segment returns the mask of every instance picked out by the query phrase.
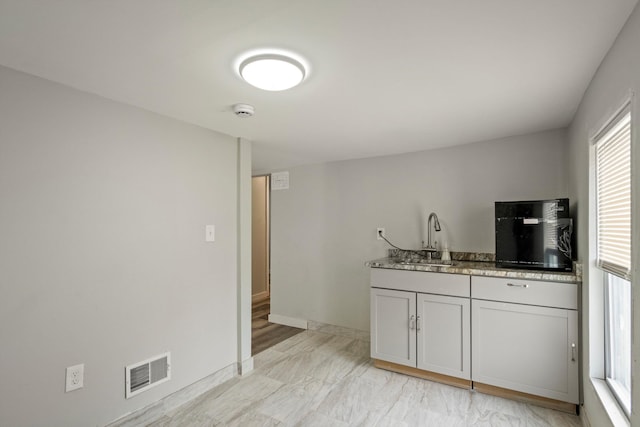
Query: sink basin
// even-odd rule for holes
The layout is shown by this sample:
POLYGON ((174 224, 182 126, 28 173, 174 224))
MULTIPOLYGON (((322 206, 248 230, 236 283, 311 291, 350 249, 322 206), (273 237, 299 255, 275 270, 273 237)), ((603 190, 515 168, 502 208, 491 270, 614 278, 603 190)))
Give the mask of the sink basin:
POLYGON ((445 267, 451 267, 454 263, 451 261, 444 261, 437 259, 428 260, 426 259, 398 259, 394 261, 399 264, 406 265, 424 266, 445 267))

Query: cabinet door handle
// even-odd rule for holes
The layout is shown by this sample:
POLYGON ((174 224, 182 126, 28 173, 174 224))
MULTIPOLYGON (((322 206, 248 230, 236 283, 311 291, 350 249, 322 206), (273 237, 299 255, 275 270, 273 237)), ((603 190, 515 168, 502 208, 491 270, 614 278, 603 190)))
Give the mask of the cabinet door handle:
POLYGON ((419 331, 421 330, 421 326, 420 322, 421 320, 420 316, 417 316, 416 325, 416 330, 419 331))
POLYGON ((571 361, 575 361, 576 359, 575 357, 576 345, 577 344, 573 343, 571 345, 571 361))
POLYGON ((415 329, 416 325, 415 324, 415 315, 411 315, 410 317, 409 328, 411 330, 415 329))
POLYGON ((527 288, 530 286, 527 284, 521 284, 507 283, 507 286, 512 287, 516 287, 527 288))

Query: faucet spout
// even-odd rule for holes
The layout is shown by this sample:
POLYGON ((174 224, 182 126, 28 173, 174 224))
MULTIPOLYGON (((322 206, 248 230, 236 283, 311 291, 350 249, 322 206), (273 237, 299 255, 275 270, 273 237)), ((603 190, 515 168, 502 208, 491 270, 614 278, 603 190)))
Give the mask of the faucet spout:
POLYGON ((432 219, 434 220, 434 228, 436 232, 437 232, 441 231, 441 227, 436 213, 435 212, 431 212, 428 218, 429 225, 430 224, 432 219))
POLYGON ((427 238, 427 245, 422 248, 427 251, 429 259, 431 257, 431 253, 438 251, 434 244, 432 240, 432 231, 431 233, 432 228, 437 232, 441 231, 441 227, 436 213, 434 212, 429 213, 427 228, 428 233, 427 238))

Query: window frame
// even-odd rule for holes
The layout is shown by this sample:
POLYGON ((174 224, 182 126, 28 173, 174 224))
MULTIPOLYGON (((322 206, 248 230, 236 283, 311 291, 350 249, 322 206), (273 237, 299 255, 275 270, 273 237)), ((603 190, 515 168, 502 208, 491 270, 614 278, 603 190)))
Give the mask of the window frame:
MULTIPOLYGON (((631 415, 631 385, 628 391, 619 382, 612 379, 611 358, 611 332, 612 326, 610 322, 610 307, 611 309, 610 295, 611 287, 613 286, 610 282, 612 277, 619 277, 609 272, 602 270, 604 287, 604 319, 605 323, 604 328, 605 343, 604 352, 604 379, 611 392, 628 419, 631 415)), ((632 323, 633 313, 630 313, 630 317, 629 322, 632 323)), ((629 359, 632 360, 630 353, 629 359)), ((626 279, 620 278, 621 279, 626 281, 626 279)))
MULTIPOLYGON (((610 348, 611 343, 610 316, 610 285, 609 275, 625 280, 632 286, 632 279, 629 274, 621 276, 617 271, 609 269, 604 266, 600 265, 598 244, 599 240, 598 233, 599 229, 598 218, 598 179, 597 175, 598 163, 598 157, 597 148, 603 137, 629 115, 631 133, 629 137, 632 150, 634 132, 633 131, 632 96, 605 122, 605 125, 590 138, 591 144, 593 174, 590 180, 590 199, 593 204, 591 212, 594 213, 595 245, 591 246, 595 250, 590 258, 594 261, 593 268, 600 273, 596 277, 591 277, 601 286, 602 294, 602 305, 600 309, 602 316, 602 367, 596 371, 601 372, 603 381, 622 412, 630 420, 633 389, 632 383, 628 391, 616 381, 610 379, 610 348)), ((631 228, 630 245, 633 246, 634 205, 633 194, 633 158, 631 158, 631 186, 629 190, 631 198, 631 228)), ((631 310, 631 340, 630 351, 633 353, 633 319, 634 315, 632 302, 630 300, 631 310)), ((631 247, 631 267, 633 267, 633 247, 631 247)), ((633 371, 633 354, 629 356, 631 361, 631 371, 633 371)))

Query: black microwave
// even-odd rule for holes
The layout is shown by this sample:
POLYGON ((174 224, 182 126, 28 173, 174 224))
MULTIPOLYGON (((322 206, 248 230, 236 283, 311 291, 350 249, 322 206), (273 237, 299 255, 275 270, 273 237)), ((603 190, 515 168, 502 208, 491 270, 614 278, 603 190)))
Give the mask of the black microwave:
POLYGON ((504 268, 519 268, 543 270, 572 271, 571 239, 573 226, 569 213, 569 198, 558 199, 530 201, 495 202, 496 266, 504 268))

